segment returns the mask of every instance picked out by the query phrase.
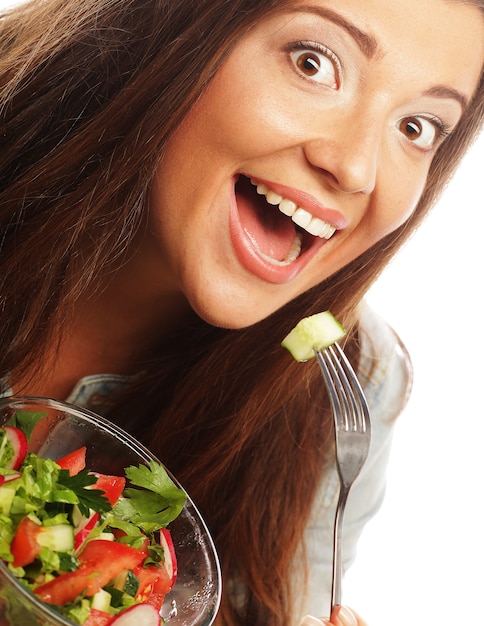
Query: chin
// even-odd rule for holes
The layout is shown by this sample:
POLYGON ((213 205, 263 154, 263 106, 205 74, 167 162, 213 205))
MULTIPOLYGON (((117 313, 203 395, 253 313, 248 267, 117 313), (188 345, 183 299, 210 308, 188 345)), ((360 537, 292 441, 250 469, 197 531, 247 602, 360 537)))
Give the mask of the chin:
POLYGON ((247 298, 241 300, 238 298, 231 299, 228 295, 217 299, 216 303, 208 303, 205 297, 202 301, 190 301, 190 305, 197 315, 207 323, 213 326, 230 330, 237 330, 249 327, 261 321, 275 312, 278 307, 270 306, 262 306, 261 302, 255 303, 247 298), (224 303, 220 307, 220 302, 224 303))
POLYGON ((227 312, 221 311, 217 311, 215 312, 193 308, 197 315, 207 323, 213 326, 230 330, 238 330, 246 328, 256 324, 270 315, 270 313, 262 316, 254 316, 253 312, 245 314, 241 311, 236 312, 233 310, 227 312))

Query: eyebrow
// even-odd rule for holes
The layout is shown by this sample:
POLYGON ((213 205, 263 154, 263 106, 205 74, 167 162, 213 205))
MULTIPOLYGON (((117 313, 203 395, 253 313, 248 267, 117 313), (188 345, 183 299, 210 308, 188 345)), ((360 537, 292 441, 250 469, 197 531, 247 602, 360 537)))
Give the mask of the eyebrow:
POLYGON ((424 92, 423 96, 428 96, 446 99, 453 99, 457 101, 461 106, 463 111, 468 107, 469 101, 468 97, 461 92, 453 88, 447 87, 442 85, 438 85, 431 88, 424 92))
POLYGON ((366 57, 371 58, 378 52, 378 44, 375 37, 363 31, 337 13, 327 8, 316 6, 308 5, 306 6, 296 7, 291 11, 298 12, 303 12, 312 13, 329 20, 346 30, 355 41, 366 57))

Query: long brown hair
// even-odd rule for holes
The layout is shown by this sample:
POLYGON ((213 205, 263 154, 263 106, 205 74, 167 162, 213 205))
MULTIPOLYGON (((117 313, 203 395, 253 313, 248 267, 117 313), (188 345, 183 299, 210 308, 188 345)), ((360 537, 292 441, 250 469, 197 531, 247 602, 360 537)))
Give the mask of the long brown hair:
MULTIPOLYGON (((0 20, 0 295, 1 354, 0 378, 22 367, 31 368, 79 298, 94 288, 101 268, 113 267, 139 226, 149 187, 165 143, 234 44, 258 19, 283 3, 271 0, 72 0, 37 0, 17 8, 0 20)), ((230 331, 211 327, 194 315, 176 334, 160 339, 146 368, 146 377, 121 397, 111 416, 147 443, 176 475, 202 510, 218 546, 226 587, 220 618, 224 623, 274 626, 289 623, 291 612, 290 570, 331 445, 331 422, 319 374, 313 365, 298 366, 279 346, 280 340, 301 317, 329 308, 351 330, 345 349, 356 360, 358 307, 369 286, 424 217, 482 125, 484 100, 482 76, 476 95, 454 134, 444 143, 433 161, 424 195, 411 219, 339 272, 252 328, 230 331), (240 605, 232 601, 231 584, 240 580, 247 593, 240 605)))

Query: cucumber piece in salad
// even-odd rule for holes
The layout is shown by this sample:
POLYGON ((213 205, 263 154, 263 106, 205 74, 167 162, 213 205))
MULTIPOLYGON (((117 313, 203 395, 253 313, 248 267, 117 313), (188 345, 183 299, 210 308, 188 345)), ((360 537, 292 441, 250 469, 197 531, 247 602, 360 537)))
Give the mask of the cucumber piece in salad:
POLYGON ((315 350, 321 350, 328 347, 340 339, 346 334, 346 330, 342 326, 329 311, 325 311, 304 318, 296 325, 284 339, 281 344, 285 348, 289 351, 295 360, 299 362, 309 360, 315 356, 315 350))

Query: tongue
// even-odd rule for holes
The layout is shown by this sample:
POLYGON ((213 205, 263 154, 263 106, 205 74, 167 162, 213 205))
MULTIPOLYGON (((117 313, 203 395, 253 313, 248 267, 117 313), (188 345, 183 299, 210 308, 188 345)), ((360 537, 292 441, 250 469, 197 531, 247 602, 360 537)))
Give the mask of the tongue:
POLYGON ((289 253, 296 234, 295 226, 291 219, 281 214, 277 207, 268 204, 263 196, 259 196, 248 181, 237 184, 237 202, 241 224, 254 245, 264 254, 278 261, 283 261, 289 253))

